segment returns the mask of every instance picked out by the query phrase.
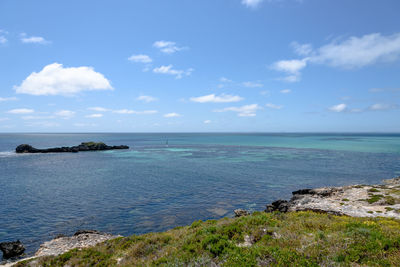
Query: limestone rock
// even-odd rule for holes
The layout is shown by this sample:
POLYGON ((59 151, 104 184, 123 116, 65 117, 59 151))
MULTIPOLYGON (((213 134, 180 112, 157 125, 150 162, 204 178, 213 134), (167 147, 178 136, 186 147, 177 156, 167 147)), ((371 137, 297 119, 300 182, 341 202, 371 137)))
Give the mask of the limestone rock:
POLYGON ((279 200, 267 205, 265 212, 271 212, 278 211, 282 212, 301 211, 311 211, 336 215, 343 215, 355 217, 388 217, 400 219, 400 199, 398 192, 400 185, 400 176, 389 180, 385 180, 383 185, 358 185, 338 187, 327 187, 311 189, 303 189, 292 192, 293 196, 289 201, 285 200, 279 200))
POLYGON ((41 244, 39 250, 35 253, 35 257, 47 256, 52 255, 58 255, 66 252, 72 249, 76 248, 80 248, 91 247, 101 242, 102 242, 119 237, 114 235, 104 233, 94 230, 78 230, 73 236, 69 237, 62 236, 41 244))
POLYGON ((250 215, 250 214, 247 210, 241 209, 236 209, 235 211, 234 209, 235 217, 239 217, 246 216, 250 215))

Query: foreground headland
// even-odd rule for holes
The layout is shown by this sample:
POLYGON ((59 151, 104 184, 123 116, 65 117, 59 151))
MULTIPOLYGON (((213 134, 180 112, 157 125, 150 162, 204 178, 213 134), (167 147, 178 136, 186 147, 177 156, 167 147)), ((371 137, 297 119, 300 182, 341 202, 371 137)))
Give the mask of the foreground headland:
POLYGON ((293 192, 293 197, 289 200, 279 200, 267 205, 265 212, 250 212, 243 210, 235 210, 236 218, 224 218, 219 220, 197 221, 188 226, 175 228, 161 233, 151 233, 138 236, 121 237, 104 234, 94 231, 77 232, 73 237, 59 237, 43 244, 34 257, 17 263, 16 266, 91 266, 95 265, 110 266, 145 266, 149 265, 204 266, 321 266, 373 265, 396 266, 400 260, 400 177, 384 181, 382 185, 358 185, 339 187, 329 187, 314 189, 304 189, 293 192))

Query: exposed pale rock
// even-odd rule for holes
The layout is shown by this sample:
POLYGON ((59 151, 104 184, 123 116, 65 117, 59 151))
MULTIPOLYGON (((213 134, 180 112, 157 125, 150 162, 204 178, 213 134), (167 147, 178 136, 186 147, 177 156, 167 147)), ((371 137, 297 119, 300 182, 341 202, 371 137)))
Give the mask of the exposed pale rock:
POLYGON ((244 242, 242 243, 240 243, 236 246, 241 247, 250 247, 252 246, 251 237, 249 235, 245 235, 244 238, 244 242))
POLYGON ((240 209, 236 209, 235 211, 234 209, 235 217, 239 217, 246 216, 250 215, 250 212, 246 211, 248 210, 240 209))
POLYGON ((400 177, 383 181, 386 185, 359 185, 339 187, 328 187, 312 189, 304 189, 293 192, 293 196, 290 201, 280 200, 274 202, 266 206, 266 212, 281 211, 281 212, 300 211, 305 211, 309 210, 337 215, 344 215, 356 217, 390 217, 400 219, 400 177))
POLYGON ((60 237, 44 243, 40 246, 39 250, 35 253, 35 257, 47 256, 52 255, 58 255, 66 252, 72 249, 77 248, 82 248, 95 246, 96 244, 118 237, 110 234, 106 234, 95 231, 86 230, 84 231, 80 230, 71 237, 60 237))

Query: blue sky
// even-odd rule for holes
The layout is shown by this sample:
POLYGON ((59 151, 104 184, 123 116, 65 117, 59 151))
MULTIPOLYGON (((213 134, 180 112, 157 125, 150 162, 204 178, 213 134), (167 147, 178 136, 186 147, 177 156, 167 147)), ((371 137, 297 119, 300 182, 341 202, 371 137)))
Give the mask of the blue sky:
POLYGON ((396 0, 377 1, 367 0, 210 0, 84 1, 0 0, 0 132, 228 132, 400 132, 400 3, 396 0))

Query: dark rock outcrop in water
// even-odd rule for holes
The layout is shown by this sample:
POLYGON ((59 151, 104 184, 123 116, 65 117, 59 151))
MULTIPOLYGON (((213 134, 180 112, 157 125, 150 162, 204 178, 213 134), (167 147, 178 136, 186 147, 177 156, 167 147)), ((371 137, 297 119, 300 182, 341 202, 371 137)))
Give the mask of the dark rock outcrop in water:
POLYGON ((18 240, 17 241, 11 242, 4 242, 0 243, 0 249, 3 253, 3 257, 4 259, 8 259, 20 256, 21 255, 22 255, 25 250, 25 248, 23 244, 18 240))
POLYGON ((30 145, 26 144, 22 144, 17 147, 16 149, 16 153, 54 153, 71 152, 75 153, 81 151, 99 151, 106 150, 125 149, 129 149, 129 146, 124 145, 114 146, 109 146, 101 142, 95 143, 97 142, 82 142, 81 144, 77 146, 67 147, 60 147, 44 149, 39 149, 35 148, 30 145))
POLYGON ((289 208, 290 203, 288 201, 284 200, 279 200, 272 202, 273 203, 267 205, 265 211, 268 212, 278 211, 283 212, 287 212, 289 208))

